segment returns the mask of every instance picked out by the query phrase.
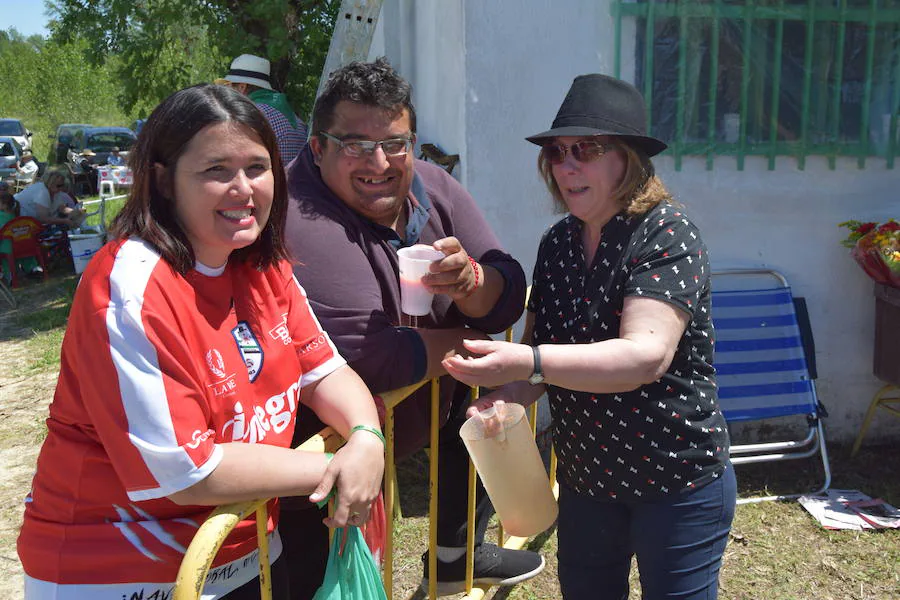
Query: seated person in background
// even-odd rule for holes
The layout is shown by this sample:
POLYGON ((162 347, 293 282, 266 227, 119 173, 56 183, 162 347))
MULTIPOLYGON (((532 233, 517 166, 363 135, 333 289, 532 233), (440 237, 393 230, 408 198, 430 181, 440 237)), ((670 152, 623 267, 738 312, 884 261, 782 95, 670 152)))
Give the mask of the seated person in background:
MULTIPOLYGON (((5 189, 0 192, 0 229, 11 220, 17 216, 17 212, 18 204, 13 195, 5 189)), ((0 239, 0 255, 9 254, 11 251, 11 241, 7 239, 0 239)), ((6 282, 10 281, 10 274, 6 272, 6 260, 0 260, 0 272, 6 282)))
POLYGON ((0 228, 13 218, 19 216, 20 211, 18 203, 12 193, 9 193, 8 186, 4 185, 0 190, 0 228))
POLYGON ((37 175, 39 168, 37 163, 33 158, 31 151, 25 151, 22 155, 21 159, 17 165, 16 170, 16 180, 31 183, 37 175))
POLYGON ((82 152, 74 157, 74 162, 81 170, 85 175, 90 186, 90 193, 95 196, 98 192, 98 178, 97 169, 93 162, 97 154, 89 148, 85 148, 82 152))
POLYGON ((94 169, 93 160, 96 155, 90 148, 85 148, 82 152, 76 155, 76 163, 81 169, 86 170, 94 169))
POLYGON ((15 199, 19 202, 22 216, 28 216, 33 217, 45 225, 54 225, 66 228, 79 227, 84 219, 84 214, 67 191, 69 186, 65 174, 56 169, 46 171, 42 180, 34 183, 15 195, 15 199))
MULTIPOLYGON (((20 207, 14 196, 10 193, 6 184, 0 184, 0 228, 13 219, 20 216, 20 207)), ((34 257, 26 257, 16 262, 25 274, 33 272, 37 274, 42 273, 36 260, 34 257)), ((0 239, 0 255, 9 254, 12 249, 12 242, 8 239, 0 239)), ((7 272, 7 263, 5 259, 0 262, 0 272, 6 281, 10 282, 11 274, 7 272)))
POLYGON ((107 159, 107 164, 110 166, 124 166, 126 163, 125 157, 121 156, 119 147, 115 146, 111 148, 111 152, 107 159))

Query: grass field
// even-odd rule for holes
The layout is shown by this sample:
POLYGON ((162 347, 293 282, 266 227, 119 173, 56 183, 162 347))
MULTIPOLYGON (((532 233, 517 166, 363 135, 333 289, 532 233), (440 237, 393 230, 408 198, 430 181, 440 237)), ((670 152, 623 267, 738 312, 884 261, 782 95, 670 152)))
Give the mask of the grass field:
MULTIPOLYGON (((900 531, 825 531, 794 501, 739 506, 722 570, 720 598, 727 600, 894 600, 900 597, 900 531)), ((43 438, 47 406, 52 396, 67 312, 77 281, 73 274, 54 273, 48 282, 29 281, 26 287, 16 291, 20 308, 0 313, 0 450, 0 472, 5 473, 0 484, 0 600, 21 600, 21 571, 15 551, 15 539, 21 522, 22 500, 29 487, 37 451, 43 438)), ((422 575, 421 555, 427 542, 427 458, 420 452, 398 465, 403 519, 396 528, 395 598, 423 597, 414 592, 422 575)), ((849 447, 830 443, 835 488, 856 489, 900 506, 900 441, 889 445, 865 447, 855 458, 849 458, 849 447)), ((738 467, 739 491, 743 494, 778 491, 788 485, 811 485, 818 473, 813 462, 800 461, 764 466, 738 467)), ((545 572, 528 582, 496 592, 493 597, 525 600, 560 598, 556 575, 556 535, 552 529, 535 540, 530 547, 543 553, 549 563, 545 572)), ((632 586, 631 599, 640 598, 636 584, 632 586)))

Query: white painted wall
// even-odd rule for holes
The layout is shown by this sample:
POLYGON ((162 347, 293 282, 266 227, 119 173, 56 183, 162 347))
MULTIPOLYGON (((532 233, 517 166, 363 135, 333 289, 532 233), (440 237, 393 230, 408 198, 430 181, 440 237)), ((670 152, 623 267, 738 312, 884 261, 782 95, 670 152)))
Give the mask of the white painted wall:
MULTIPOLYGON (((421 141, 438 143, 446 152, 461 154, 462 162, 455 174, 474 195, 506 247, 519 258, 530 275, 540 234, 559 217, 551 213, 549 198, 535 171, 537 149, 522 138, 548 128, 575 75, 594 72, 613 73, 614 25, 607 0, 386 0, 372 56, 385 54, 414 85, 421 141)), ((848 441, 854 438, 870 399, 882 383, 871 375, 874 316, 873 286, 839 243, 846 233, 836 225, 846 219, 879 220, 900 216, 900 167, 887 171, 883 160, 869 160, 864 170, 858 170, 855 160, 839 160, 833 172, 824 160, 808 159, 805 171, 798 171, 794 159, 779 159, 775 171, 768 171, 765 159, 747 158, 744 171, 737 171, 734 158, 718 158, 712 171, 705 170, 705 159, 685 158, 681 172, 675 172, 671 158, 656 159, 657 170, 700 227, 715 267, 764 265, 783 271, 798 295, 807 296, 816 343, 819 372, 818 390, 831 415, 826 422, 830 439, 848 441)), ((896 420, 885 416, 876 420, 866 440, 874 441, 896 431, 896 420)), ((633 63, 623 64, 622 77, 632 78, 633 63)), ((633 39, 633 29, 624 28, 623 40, 633 39)), ((633 51, 624 49, 623 60, 633 59, 633 51)))

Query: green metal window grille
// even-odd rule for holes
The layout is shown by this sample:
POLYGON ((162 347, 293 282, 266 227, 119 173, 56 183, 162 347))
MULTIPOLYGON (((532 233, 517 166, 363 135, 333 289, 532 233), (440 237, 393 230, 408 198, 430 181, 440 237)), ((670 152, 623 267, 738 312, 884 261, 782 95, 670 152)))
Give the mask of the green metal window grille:
POLYGON ((898 120, 900 101, 900 0, 640 0, 633 2, 613 0, 612 8, 615 25, 615 75, 621 78, 623 21, 630 20, 636 28, 634 65, 636 86, 643 91, 648 108, 648 123, 651 133, 668 141, 678 171, 684 155, 706 155, 706 167, 711 170, 716 156, 734 155, 741 171, 747 156, 767 156, 769 169, 774 170, 777 156, 795 156, 799 169, 804 169, 807 156, 826 156, 832 170, 839 156, 856 157, 859 169, 865 168, 867 157, 883 157, 891 170, 900 147, 898 120))

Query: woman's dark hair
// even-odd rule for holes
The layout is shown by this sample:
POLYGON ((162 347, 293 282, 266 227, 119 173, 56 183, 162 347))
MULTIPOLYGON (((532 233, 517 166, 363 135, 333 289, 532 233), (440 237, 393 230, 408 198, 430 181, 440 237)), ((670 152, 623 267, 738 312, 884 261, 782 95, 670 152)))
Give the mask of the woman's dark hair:
POLYGON ((332 73, 329 78, 322 93, 316 100, 313 112, 312 135, 316 136, 330 129, 333 124, 335 107, 344 100, 381 109, 395 117, 400 115, 403 109, 408 109, 411 133, 416 133, 416 113, 411 99, 412 91, 411 85, 393 69, 385 57, 380 57, 371 63, 354 61, 332 73))
POLYGON ((188 238, 176 219, 175 200, 166 190, 173 190, 176 164, 195 135, 208 126, 228 122, 243 125, 256 134, 271 157, 274 180, 274 194, 269 218, 258 239, 250 245, 232 252, 231 259, 254 262, 257 268, 262 269, 289 256, 284 243, 287 196, 286 183, 275 136, 265 117, 251 100, 228 87, 211 84, 202 84, 178 91, 164 100, 147 119, 129 156, 129 164, 133 173, 133 187, 127 202, 111 225, 111 233, 118 238, 138 237, 153 246, 176 271, 183 274, 194 267, 196 260, 188 238), (166 185, 157 186, 156 164, 165 166, 166 185))
POLYGON ((20 212, 19 203, 11 193, 7 191, 2 191, 0 194, 0 209, 4 209, 4 211, 12 214, 16 217, 20 216, 20 212))

